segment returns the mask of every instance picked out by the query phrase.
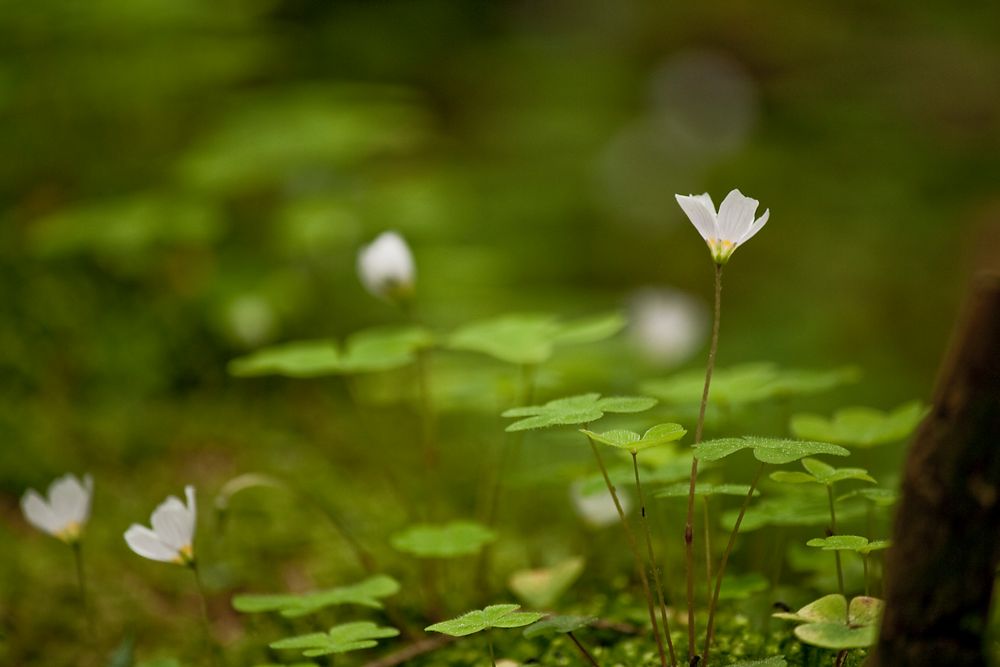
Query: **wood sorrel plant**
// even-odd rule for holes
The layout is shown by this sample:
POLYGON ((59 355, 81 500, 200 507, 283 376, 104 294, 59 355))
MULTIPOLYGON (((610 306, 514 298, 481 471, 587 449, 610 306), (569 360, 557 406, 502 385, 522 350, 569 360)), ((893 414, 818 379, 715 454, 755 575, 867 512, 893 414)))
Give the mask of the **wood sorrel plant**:
MULTIPOLYGON (((713 328, 703 390, 695 436, 695 447, 702 441, 705 415, 718 346, 721 312, 722 270, 737 247, 751 238, 765 225, 769 217, 769 208, 759 219, 754 219, 759 202, 742 194, 739 190, 732 190, 723 201, 717 213, 710 195, 676 195, 676 199, 708 246, 715 264, 715 290, 713 328)), ((685 542, 685 567, 688 616, 688 658, 693 661, 695 654, 694 589, 693 554, 693 519, 698 467, 698 458, 696 454, 692 459, 684 538, 685 542)))

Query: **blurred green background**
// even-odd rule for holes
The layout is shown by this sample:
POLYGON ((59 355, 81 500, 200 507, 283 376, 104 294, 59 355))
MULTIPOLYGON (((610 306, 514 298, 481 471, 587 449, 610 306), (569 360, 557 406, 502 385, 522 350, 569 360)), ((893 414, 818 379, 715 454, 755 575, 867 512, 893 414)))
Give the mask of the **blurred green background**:
MULTIPOLYGON (((418 260, 418 310, 429 325, 444 331, 471 319, 514 311, 544 311, 570 317, 629 307, 637 289, 671 286, 707 303, 712 291, 708 251, 673 199, 675 193, 711 192, 717 203, 734 186, 772 210, 767 228, 736 255, 727 270, 721 364, 764 360, 805 367, 860 366, 864 379, 819 408, 858 403, 887 408, 928 393, 969 275, 1000 263, 1000 5, 923 2, 728 2, 388 0, 377 1, 1 0, 0 20, 0 611, 6 664, 74 664, 73 647, 56 638, 73 628, 70 556, 23 524, 17 504, 21 492, 67 471, 91 472, 98 486, 90 547, 94 586, 107 591, 102 607, 105 646, 131 635, 147 658, 182 636, 192 602, 182 574, 128 554, 120 533, 189 481, 209 496, 229 477, 252 469, 283 470, 344 506, 361 530, 379 537, 403 519, 386 502, 362 450, 332 445, 351 439, 340 381, 235 380, 226 376, 227 361, 265 343, 344 334, 401 317, 363 291, 354 274, 357 248, 387 228, 407 236, 418 260)), ((309 562, 310 578, 339 570, 306 533, 317 532, 285 499, 267 511, 282 518, 224 548, 245 567, 213 574, 216 591, 247 584, 280 589, 294 576, 268 566, 265 555, 309 562)), ((566 359, 540 383, 542 399, 581 390, 628 391, 671 370, 644 361, 625 337, 566 359)), ((487 398, 497 407, 477 430, 446 414, 443 429, 457 432, 453 458, 497 435, 509 397, 487 398)), ((236 618, 220 621, 219 635, 238 642, 236 618)), ((225 620, 226 597, 212 605, 225 620)))

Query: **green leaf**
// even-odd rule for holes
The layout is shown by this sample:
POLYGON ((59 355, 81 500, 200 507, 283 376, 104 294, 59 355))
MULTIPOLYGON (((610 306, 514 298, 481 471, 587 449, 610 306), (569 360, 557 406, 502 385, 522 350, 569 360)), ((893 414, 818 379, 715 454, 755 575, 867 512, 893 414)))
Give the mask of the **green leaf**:
POLYGON ((546 568, 522 570, 514 572, 508 580, 508 585, 511 591, 521 600, 532 607, 549 608, 566 592, 579 577, 583 571, 585 563, 584 558, 576 557, 546 568))
POLYGON ((867 555, 873 552, 888 549, 891 545, 891 540, 874 540, 858 550, 859 553, 867 555))
POLYGON ((722 588, 719 596, 721 600, 741 600, 746 599, 757 593, 763 592, 769 588, 770 584, 767 578, 757 573, 751 573, 744 575, 731 575, 724 578, 722 588))
POLYGON ((505 362, 520 365, 537 365, 545 362, 552 356, 558 346, 598 342, 617 334, 624 326, 624 319, 617 313, 562 324, 555 317, 546 315, 509 315, 474 323, 460 328, 451 335, 446 344, 452 349, 483 353, 505 362))
POLYGON ((287 343, 257 350, 249 355, 235 359, 229 363, 229 373, 238 377, 247 377, 269 375, 282 375, 295 378, 316 377, 340 373, 341 366, 341 356, 335 344, 327 339, 287 343))
POLYGON ((434 624, 425 628, 425 631, 442 633, 455 637, 467 636, 481 631, 493 628, 515 628, 529 625, 542 618, 544 614, 533 612, 519 612, 520 605, 512 604, 490 605, 482 610, 470 611, 456 618, 434 624))
POLYGON ((880 488, 864 488, 854 490, 837 498, 838 501, 859 497, 871 501, 875 504, 881 506, 888 506, 893 504, 898 500, 898 496, 896 492, 890 489, 880 488))
POLYGON ((587 424, 601 419, 605 412, 620 413, 633 413, 647 410, 657 403, 655 399, 640 397, 609 397, 603 398, 597 393, 589 393, 550 401, 543 405, 520 407, 505 411, 501 416, 509 418, 522 418, 505 428, 509 432, 543 428, 553 426, 587 424))
POLYGON ((809 539, 806 546, 821 548, 826 551, 851 551, 858 552, 869 545, 869 540, 863 536, 843 535, 835 535, 830 537, 809 539))
POLYGON ((620 449, 636 452, 669 443, 681 439, 687 432, 680 425, 671 423, 658 425, 647 430, 645 434, 641 436, 637 433, 625 430, 615 430, 602 433, 597 433, 584 429, 580 431, 597 442, 620 449))
POLYGON ((493 531, 478 523, 467 521, 457 521, 441 525, 417 524, 391 537, 391 545, 399 551, 421 558, 451 558, 475 554, 479 552, 483 546, 494 541, 497 536, 493 531))
POLYGON ((796 637, 804 643, 823 648, 834 650, 843 650, 855 648, 865 648, 875 644, 877 637, 876 627, 872 626, 857 628, 852 628, 843 624, 825 623, 813 623, 797 626, 794 632, 796 637))
MULTIPOLYGON (((741 532, 750 532, 766 526, 826 526, 829 522, 829 506, 825 495, 813 497, 799 493, 765 497, 759 502, 749 508, 741 527, 741 532)), ((838 510, 838 520, 849 521, 864 515, 864 508, 860 506, 849 506, 838 510)), ((738 511, 734 509, 724 512, 722 519, 723 524, 733 525, 738 511)))
MULTIPOLYGON (((856 381, 858 374, 854 368, 844 368, 827 371, 817 371, 793 369, 781 369, 770 363, 753 363, 715 370, 710 397, 711 404, 731 406, 748 404, 785 397, 818 393, 846 383, 856 381)), ((649 381, 642 384, 642 391, 669 404, 680 405, 696 405, 700 402, 704 384, 704 370, 694 369, 665 379, 649 381)))
POLYGON ((851 480, 864 481, 872 483, 876 483, 875 479, 870 476, 866 470, 859 468, 847 468, 837 469, 817 459, 807 458, 801 462, 807 473, 797 472, 777 471, 771 474, 770 478, 775 481, 787 483, 815 483, 830 486, 840 481, 851 480))
POLYGON ((919 402, 915 401, 900 406, 889 413, 865 407, 853 407, 840 410, 829 419, 813 414, 801 414, 793 417, 790 424, 792 432, 799 438, 816 439, 857 447, 870 447, 902 440, 909 436, 927 413, 927 409, 919 402))
POLYGON ((600 620, 596 617, 590 616, 583 616, 557 615, 540 620, 524 630, 523 635, 527 638, 532 638, 538 636, 553 634, 564 634, 577 631, 593 624, 600 620))
POLYGON ((394 628, 378 626, 372 622, 364 621, 343 624, 332 627, 327 633, 314 633, 278 640, 269 645, 274 649, 302 650, 304 657, 316 657, 325 655, 336 654, 375 647, 378 639, 399 636, 399 631, 394 628))
POLYGON ((626 320, 621 313, 615 312, 573 321, 563 324, 556 336, 556 342, 563 345, 580 344, 588 344, 602 341, 610 338, 622 331, 626 325, 626 320))
POLYGON ((772 614, 773 617, 781 619, 802 622, 813 622, 844 623, 847 610, 847 604, 845 598, 838 594, 831 594, 818 599, 806 605, 795 613, 781 612, 772 614))
POLYGON ((752 449, 754 457, 763 463, 776 464, 783 464, 792 462, 807 456, 821 454, 847 456, 849 451, 840 446, 819 442, 801 441, 751 436, 745 436, 741 438, 728 438, 704 442, 696 446, 696 456, 700 459, 716 461, 744 449, 752 449))
POLYGON ((350 335, 342 351, 332 340, 316 340, 292 342, 264 348, 230 362, 229 370, 232 375, 239 377, 278 375, 296 378, 307 378, 334 375, 346 375, 391 370, 412 364, 416 357, 416 352, 433 344, 434 339, 430 332, 420 327, 373 328, 350 335))
POLYGON ((399 583, 391 577, 384 575, 376 575, 354 585, 299 594, 244 594, 235 596, 232 602, 234 609, 242 613, 280 612, 282 616, 293 618, 311 614, 330 606, 351 604, 376 609, 383 608, 380 599, 394 595, 400 591, 399 583))
MULTIPOLYGON (((695 496, 731 495, 736 496, 746 496, 750 490, 750 485, 730 484, 716 484, 699 481, 696 487, 695 496)), ((689 482, 681 482, 666 487, 654 493, 654 497, 662 498, 689 497, 689 482)), ((760 496, 760 490, 754 489, 754 496, 760 496)))
POLYGON ((291 87, 281 92, 271 90, 237 103, 211 133, 196 141, 180 162, 178 170, 182 184, 197 191, 205 190, 215 193, 236 193, 280 188, 305 175, 330 178, 376 156, 398 156, 410 154, 421 146, 430 134, 430 118, 421 99, 408 89, 381 85, 325 84, 291 87))

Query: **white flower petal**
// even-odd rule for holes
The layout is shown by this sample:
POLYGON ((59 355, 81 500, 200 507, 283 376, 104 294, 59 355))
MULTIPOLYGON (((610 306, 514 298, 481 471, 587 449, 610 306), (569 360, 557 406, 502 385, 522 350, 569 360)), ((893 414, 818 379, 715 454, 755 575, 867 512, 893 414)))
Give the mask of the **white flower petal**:
POLYGON ((27 521, 38 529, 50 534, 54 534, 60 530, 61 526, 58 519, 44 499, 34 489, 30 489, 22 496, 21 503, 22 511, 27 521))
POLYGON ((156 533, 144 526, 134 524, 125 532, 124 537, 130 549, 139 555, 148 559, 164 562, 172 562, 178 560, 178 552, 161 542, 156 533))
POLYGON ((389 298, 393 290, 412 288, 416 277, 415 263, 409 247, 401 235, 392 231, 382 233, 369 245, 363 248, 358 254, 357 267, 359 278, 366 289, 372 294, 381 298, 389 298))
POLYGON ((89 515, 90 497, 90 490, 72 474, 67 474, 52 483, 49 488, 49 501, 53 513, 60 523, 61 528, 72 525, 81 526, 85 523, 89 515))
POLYGON ((756 220, 744 236, 740 239, 739 243, 741 244, 747 241, 763 228, 769 218, 769 209, 767 209, 761 217, 756 220))
POLYGON ((160 541, 169 547, 177 551, 192 544, 194 531, 194 518, 188 508, 179 500, 175 497, 171 496, 154 511, 151 517, 151 523, 153 530, 160 541))
POLYGON ((737 244, 748 233, 754 221, 754 216, 759 204, 757 200, 744 196, 737 188, 729 193, 720 206, 718 216, 719 238, 724 241, 730 241, 737 244))
POLYGON ((699 233, 705 241, 718 237, 717 218, 714 204, 708 192, 700 195, 674 195, 677 201, 699 233))

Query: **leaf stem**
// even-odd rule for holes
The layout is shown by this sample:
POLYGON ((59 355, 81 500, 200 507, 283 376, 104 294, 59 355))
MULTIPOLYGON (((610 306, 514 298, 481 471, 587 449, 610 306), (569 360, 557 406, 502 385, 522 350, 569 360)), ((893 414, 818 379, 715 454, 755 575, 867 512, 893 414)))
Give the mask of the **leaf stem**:
POLYGON ((596 660, 594 658, 581 642, 577 639, 573 632, 568 632, 567 635, 577 648, 587 662, 594 667, 600 667, 596 660))
POLYGON ((661 667, 666 667, 667 659, 655 612, 655 607, 644 565, 634 534, 631 529, 624 511, 596 444, 593 439, 587 436, 589 442, 617 511, 631 551, 634 559, 635 565, 646 599, 648 612, 659 654, 661 667))
POLYGON ((863 554, 864 582, 865 597, 870 595, 869 576, 869 554, 863 554))
MULTIPOLYGON (((832 536, 837 534, 837 526, 835 508, 835 504, 832 484, 826 484, 831 519, 830 534, 832 536)), ((841 596, 846 600, 844 581, 840 551, 836 549, 834 552, 836 564, 839 591, 841 596)), ((846 620, 849 625, 849 612, 847 612, 846 620)))
POLYGON ((636 490, 641 512, 641 522, 644 528, 645 538, 650 568, 653 575, 653 582, 656 589, 660 610, 663 633, 665 635, 672 665, 677 665, 676 656, 670 632, 663 586, 659 573, 658 562, 655 555, 649 523, 646 513, 646 506, 642 490, 637 459, 637 451, 631 450, 636 490))
POLYGON ((488 632, 487 635, 487 641, 490 659, 492 667, 497 667, 496 659, 495 658, 493 642, 492 638, 492 634, 488 632))
POLYGON ((712 566, 711 562, 712 558, 710 516, 708 495, 702 496, 703 504, 703 511, 705 550, 706 572, 706 602, 710 601, 711 597, 712 575, 712 566))
POLYGON ((702 665, 707 666, 714 632, 715 613, 717 608, 725 571, 729 558, 733 550, 740 527, 751 500, 754 492, 766 465, 763 461, 759 466, 741 507, 719 566, 715 574, 715 586, 713 596, 709 607, 708 616, 706 638, 703 654, 702 665))
MULTIPOLYGON (((692 459, 684 538, 685 542, 685 567, 688 620, 688 644, 689 662, 695 658, 695 633, 693 539, 693 523, 694 505, 698 468, 698 459, 695 454, 692 459)), ((695 446, 702 441, 705 417, 718 346, 721 316, 722 264, 715 264, 715 286, 713 327, 705 378, 695 436, 695 446)))

